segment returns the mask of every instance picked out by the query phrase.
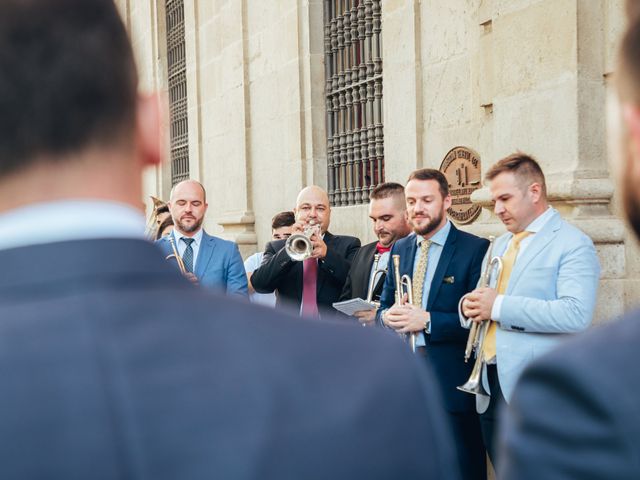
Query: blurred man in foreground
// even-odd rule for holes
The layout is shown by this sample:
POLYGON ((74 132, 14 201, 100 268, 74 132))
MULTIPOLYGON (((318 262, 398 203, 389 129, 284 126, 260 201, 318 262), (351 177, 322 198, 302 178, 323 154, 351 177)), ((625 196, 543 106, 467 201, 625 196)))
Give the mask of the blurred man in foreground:
POLYGON ((428 388, 429 376, 402 346, 371 330, 310 322, 191 286, 143 235, 145 223, 140 207, 142 169, 160 162, 161 137, 159 108, 155 98, 137 94, 137 75, 126 31, 111 0, 3 0, 0 4, 0 222, 0 426, 0 479, 115 479, 130 478, 195 480, 209 478, 252 479, 456 478, 448 434, 440 420, 437 393, 428 388), (425 448, 434 455, 430 463, 421 458, 425 448), (384 351, 378 359, 366 354, 371 351, 384 351), (412 422, 397 420, 399 410, 412 422))
MULTIPOLYGON (((640 338, 640 313, 636 310, 623 319, 605 327, 594 329, 534 363, 523 375, 515 390, 506 420, 503 438, 504 460, 499 467, 499 477, 508 480, 569 479, 606 479, 627 480, 638 479, 640 472, 640 417, 638 406, 640 391, 640 376, 635 366, 640 338)), ((627 5, 629 24, 621 46, 616 76, 620 108, 617 101, 611 99, 610 124, 613 144, 617 145, 618 177, 627 218, 636 235, 640 234, 640 2, 628 0, 627 5)))

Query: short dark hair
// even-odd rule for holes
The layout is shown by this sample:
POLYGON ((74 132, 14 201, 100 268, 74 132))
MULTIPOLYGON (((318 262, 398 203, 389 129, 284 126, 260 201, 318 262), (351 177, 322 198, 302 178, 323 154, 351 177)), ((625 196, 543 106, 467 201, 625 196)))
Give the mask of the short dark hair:
POLYGON ((113 0, 1 0, 0 6, 0 130, 0 176, 25 168, 44 158, 51 161, 63 161, 65 156, 91 146, 107 146, 132 141, 135 124, 137 85, 138 81, 133 55, 128 37, 113 0))
POLYGON ((439 189, 443 198, 449 196, 449 187, 448 182, 446 178, 443 173, 438 170, 429 168, 424 168, 413 171, 408 178, 407 183, 412 180, 421 180, 419 181, 433 180, 438 181, 439 189))
POLYGON ((531 156, 521 152, 517 152, 500 160, 489 169, 485 176, 486 179, 490 181, 497 177, 500 174, 508 172, 513 173, 518 179, 523 187, 527 187, 533 183, 538 182, 541 186, 543 197, 547 197, 545 177, 540 166, 536 160, 531 156))
POLYGON ((272 222, 272 229, 274 230, 281 227, 292 226, 295 222, 295 216, 293 211, 285 211, 277 214, 273 217, 272 222))
POLYGON ((167 205, 166 203, 161 205, 155 210, 155 214, 158 215, 165 213, 169 213, 170 212, 168 204, 167 205))
POLYGON ((404 199, 404 188, 401 184, 393 182, 385 182, 375 187, 369 196, 370 200, 380 199, 387 198, 393 196, 399 196, 401 195, 404 199))
POLYGON ((160 239, 162 236, 162 231, 166 229, 169 226, 175 225, 171 216, 170 216, 166 218, 165 218, 159 226, 156 232, 156 240, 160 239))

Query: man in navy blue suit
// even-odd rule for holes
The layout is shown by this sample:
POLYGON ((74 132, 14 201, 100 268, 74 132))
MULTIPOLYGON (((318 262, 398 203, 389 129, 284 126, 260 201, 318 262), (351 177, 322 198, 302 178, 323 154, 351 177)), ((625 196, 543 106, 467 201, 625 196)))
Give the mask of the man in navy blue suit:
MULTIPOLYGON (((187 277, 203 286, 217 289, 228 294, 248 296, 248 283, 242 260, 237 245, 233 242, 207 234, 202 227, 203 220, 208 206, 206 199, 206 191, 200 183, 194 180, 186 180, 175 185, 172 189, 170 197, 169 206, 174 223, 174 229, 171 235, 175 246, 184 263, 187 277)), ((172 254, 172 249, 168 235, 157 241, 165 256, 172 254)))
POLYGON ((0 314, 0 478, 5 479, 234 479, 457 479, 448 431, 440 418, 438 394, 430 389, 430 374, 398 343, 375 331, 329 322, 302 322, 296 317, 193 286, 144 237, 145 220, 141 210, 143 168, 159 163, 163 146, 157 98, 137 93, 137 74, 127 33, 112 0, 2 0, 0 8, 0 314), (399 421, 397 412, 403 410, 412 422, 399 421), (433 455, 429 463, 421 457, 426 450, 433 455))
POLYGON ((391 264, 381 296, 380 318, 384 326, 404 335, 415 335, 418 354, 429 358, 434 368, 457 447, 460 468, 464 479, 486 479, 485 453, 473 397, 456 389, 465 382, 471 373, 471 364, 464 363, 464 352, 468 331, 461 327, 458 317, 458 303, 463 295, 474 289, 479 278, 482 260, 488 246, 488 241, 458 230, 447 218, 446 211, 451 205, 448 183, 441 171, 430 169, 420 169, 411 174, 405 188, 407 211, 414 233, 397 241, 391 251, 391 255, 400 255, 400 275, 408 274, 412 279, 414 304, 394 305, 395 281, 391 264))

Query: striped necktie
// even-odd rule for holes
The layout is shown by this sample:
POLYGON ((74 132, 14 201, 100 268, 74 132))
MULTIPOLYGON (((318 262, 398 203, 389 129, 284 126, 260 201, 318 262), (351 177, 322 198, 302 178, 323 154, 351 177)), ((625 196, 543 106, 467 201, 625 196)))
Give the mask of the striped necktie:
POLYGON ((182 241, 187 245, 184 251, 182 256, 183 262, 185 266, 186 271, 193 274, 193 249, 191 244, 195 241, 193 238, 182 237, 182 241))

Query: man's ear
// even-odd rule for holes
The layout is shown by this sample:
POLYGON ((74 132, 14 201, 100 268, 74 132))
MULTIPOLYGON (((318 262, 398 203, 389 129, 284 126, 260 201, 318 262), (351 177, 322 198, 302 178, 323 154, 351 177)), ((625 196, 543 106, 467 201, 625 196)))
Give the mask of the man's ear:
POLYGON ((640 107, 635 105, 627 104, 623 106, 623 117, 630 137, 633 144, 635 153, 640 152, 640 107))
POLYGON ((538 203, 542 195, 542 188, 540 184, 541 183, 535 182, 529 186, 528 190, 531 195, 532 199, 534 203, 538 203))
POLYGON ((143 94, 143 93, 138 94, 136 121, 136 148, 138 156, 144 166, 157 166, 163 161, 166 140, 164 126, 168 124, 166 121, 167 115, 167 109, 162 106, 167 102, 163 102, 164 96, 157 93, 143 94))
POLYGON ((445 212, 451 207, 452 203, 452 198, 450 194, 448 194, 444 199, 443 204, 444 202, 444 206, 445 212))

